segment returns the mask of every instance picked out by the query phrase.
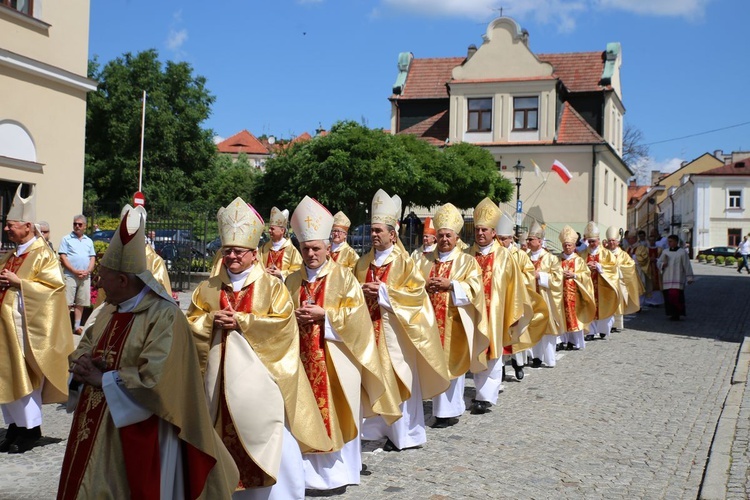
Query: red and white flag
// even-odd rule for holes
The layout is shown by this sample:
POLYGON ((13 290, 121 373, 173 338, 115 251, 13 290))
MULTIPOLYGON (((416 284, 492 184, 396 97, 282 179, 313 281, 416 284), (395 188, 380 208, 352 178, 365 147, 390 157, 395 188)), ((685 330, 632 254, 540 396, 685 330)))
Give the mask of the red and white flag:
POLYGON ((572 174, 559 160, 555 160, 551 168, 551 170, 556 172, 561 178, 566 185, 572 178, 572 174))

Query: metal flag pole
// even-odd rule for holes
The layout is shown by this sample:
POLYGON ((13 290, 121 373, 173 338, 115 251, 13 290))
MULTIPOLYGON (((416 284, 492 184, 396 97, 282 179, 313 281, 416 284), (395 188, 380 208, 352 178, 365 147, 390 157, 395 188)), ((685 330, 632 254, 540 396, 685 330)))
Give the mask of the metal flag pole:
POLYGON ((142 190, 142 182, 143 160, 144 143, 145 125, 146 97, 146 92, 144 89, 143 93, 142 104, 142 128, 141 132, 140 155, 139 176, 138 191, 141 192, 142 190))

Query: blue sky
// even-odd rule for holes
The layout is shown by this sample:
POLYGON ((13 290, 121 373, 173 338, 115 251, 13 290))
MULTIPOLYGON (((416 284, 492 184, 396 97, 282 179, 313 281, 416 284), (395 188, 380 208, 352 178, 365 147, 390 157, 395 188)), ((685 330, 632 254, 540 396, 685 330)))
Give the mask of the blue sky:
POLYGON ((621 71, 626 122, 641 130, 651 150, 651 168, 672 172, 681 162, 718 149, 726 151, 750 150, 750 39, 747 35, 750 7, 748 0, 259 0, 228 0, 210 3, 187 0, 93 0, 91 4, 89 55, 105 63, 125 53, 156 48, 163 60, 185 61, 193 67, 194 74, 206 77, 209 90, 216 98, 212 115, 204 125, 223 138, 245 129, 286 139, 349 118, 373 127, 390 128, 390 105, 387 99, 396 78, 398 53, 412 51, 417 58, 463 56, 470 44, 479 45, 488 23, 499 14, 500 7, 530 33, 530 48, 537 53, 605 50, 607 42, 621 42, 623 58, 621 71))

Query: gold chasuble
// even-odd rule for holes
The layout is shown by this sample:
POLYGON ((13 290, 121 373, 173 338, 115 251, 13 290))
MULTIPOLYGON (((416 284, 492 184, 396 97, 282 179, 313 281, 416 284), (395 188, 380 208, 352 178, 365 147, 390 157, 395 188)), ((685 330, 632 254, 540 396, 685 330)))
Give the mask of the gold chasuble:
POLYGON ((565 328, 563 298, 563 281, 562 270, 559 259, 542 247, 541 254, 537 260, 531 260, 531 253, 527 254, 536 272, 543 272, 547 273, 548 282, 547 287, 541 286, 535 278, 536 290, 542 297, 548 311, 549 318, 546 333, 548 334, 559 335, 567 331, 565 328))
POLYGON ((270 241, 266 242, 259 250, 259 260, 265 268, 274 266, 281 271, 283 279, 286 279, 288 275, 298 270, 302 265, 302 259, 300 253, 294 246, 289 238, 287 237, 279 250, 273 250, 273 243, 270 241))
POLYGON ((635 262, 627 252, 619 248, 617 251, 611 253, 616 257, 620 278, 620 303, 617 310, 617 314, 631 314, 640 310, 640 297, 644 292, 644 287, 636 268, 635 262))
POLYGON ((206 395, 216 429, 240 468, 240 489, 275 485, 281 460, 282 438, 285 419, 292 434, 298 441, 303 452, 314 450, 330 451, 332 443, 323 424, 317 404, 300 358, 300 338, 289 292, 281 281, 267 274, 261 265, 255 264, 250 269, 241 291, 235 293, 224 265, 218 274, 201 283, 194 292, 187 316, 193 331, 201 369, 205 374, 206 395), (214 312, 232 306, 240 329, 232 330, 214 329, 214 312))
MULTIPOLYGON (((287 277, 286 285, 290 292, 295 310, 306 302, 317 304, 325 309, 328 322, 337 335, 341 338, 341 342, 324 339, 325 325, 317 324, 300 327, 300 341, 301 359, 314 394, 327 432, 333 443, 332 451, 338 451, 345 443, 357 438, 359 434, 360 406, 364 405, 370 415, 377 411, 377 402, 384 393, 382 368, 369 315, 361 287, 349 269, 329 260, 323 266, 314 282, 308 282, 305 267, 287 277)), ((400 412, 396 413, 390 422, 400 417, 400 412)))
POLYGON ((359 259, 359 255, 357 253, 348 243, 344 241, 340 245, 335 252, 331 252, 330 256, 332 260, 338 264, 351 270, 353 270, 356 264, 359 259))
MULTIPOLYGON (((511 245, 508 250, 520 269, 522 275, 527 289, 533 313, 530 321, 528 325, 528 331, 530 338, 531 346, 536 345, 548 331, 548 323, 550 320, 550 315, 548 307, 542 295, 539 293, 536 281, 535 267, 527 253, 523 251, 515 245, 511 245)), ((510 350, 506 349, 506 354, 511 354, 510 350)))
POLYGON ((117 370, 123 387, 138 405, 153 413, 151 418, 116 429, 103 389, 84 384, 75 412, 62 468, 58 499, 112 498, 113 492, 117 492, 119 498, 160 498, 159 421, 170 423, 179 440, 185 483, 186 498, 228 498, 237 482, 237 472, 231 459, 215 432, 203 402, 205 398, 195 349, 185 317, 176 305, 150 291, 130 313, 118 313, 116 306, 105 304, 93 325, 86 330, 78 347, 70 359, 76 359, 87 352, 107 363, 106 371, 117 370))
POLYGON ((61 403, 67 401, 68 363, 67 357, 73 350, 73 337, 70 323, 62 271, 58 260, 43 238, 37 238, 22 256, 16 256, 15 251, 7 253, 0 258, 0 269, 8 269, 16 274, 21 281, 20 289, 11 287, 0 291, 0 380, 0 404, 10 403, 20 399, 42 386, 42 403, 61 403), (23 299, 23 313, 19 312, 19 298, 23 299))
MULTIPOLYGON (((150 245, 146 245, 145 250, 147 267, 156 280, 163 286, 168 295, 172 295, 171 281, 168 274, 168 270, 165 261, 152 249, 150 245)), ((94 305, 95 309, 87 321, 87 325, 97 318, 92 316, 99 313, 95 310, 106 301, 106 294, 103 288, 98 289, 96 302, 94 305)))
POLYGON ((533 315, 529 294, 517 263, 512 257, 510 251, 494 240, 491 249, 486 255, 482 255, 480 249, 476 243, 465 251, 476 259, 482 271, 487 311, 488 333, 490 343, 487 360, 501 358, 506 347, 510 354, 533 347, 527 327, 533 315))
POLYGON ((451 291, 430 293, 429 297, 433 307, 450 378, 460 377, 470 370, 474 373, 485 371, 487 367, 487 359, 486 352, 490 344, 487 334, 486 309, 484 295, 484 285, 482 271, 475 259, 455 247, 444 262, 439 261, 437 252, 431 254, 431 258, 420 260, 420 270, 426 281, 432 277, 439 277, 458 282, 470 303, 465 306, 458 307, 453 303, 451 291))
POLYGON ((620 296, 619 273, 616 258, 609 250, 599 246, 597 254, 591 254, 589 247, 579 254, 587 265, 591 262, 596 262, 601 266, 602 272, 595 270, 591 271, 591 277, 597 308, 596 313, 593 319, 605 319, 617 313, 620 300, 620 296))
POLYGON ((563 253, 560 257, 562 270, 575 273, 575 278, 563 278, 563 300, 565 319, 565 331, 572 332, 586 329, 596 315, 596 305, 590 271, 581 257, 574 253, 571 257, 566 259, 563 253))
POLYGON ((355 267, 355 275, 359 283, 373 282, 376 278, 384 283, 393 312, 381 307, 377 300, 366 300, 372 321, 386 385, 386 391, 380 402, 390 414, 398 411, 398 405, 410 398, 412 374, 406 359, 415 359, 423 398, 428 399, 445 391, 450 385, 449 376, 431 304, 425 290, 425 281, 406 251, 395 246, 380 268, 374 265, 374 249, 361 257, 355 267), (393 379, 398 386, 398 392, 394 394, 393 379))

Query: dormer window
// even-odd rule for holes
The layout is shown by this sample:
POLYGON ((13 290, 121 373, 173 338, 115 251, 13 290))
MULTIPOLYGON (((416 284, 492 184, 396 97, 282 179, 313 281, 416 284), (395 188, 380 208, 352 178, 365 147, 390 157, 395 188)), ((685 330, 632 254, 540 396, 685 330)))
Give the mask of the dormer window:
POLYGON ((513 131, 534 131, 538 130, 538 121, 539 101, 538 97, 514 97, 514 112, 513 131))
POLYGON ((492 130, 492 98, 470 98, 468 101, 468 123, 467 132, 486 132, 492 130))

